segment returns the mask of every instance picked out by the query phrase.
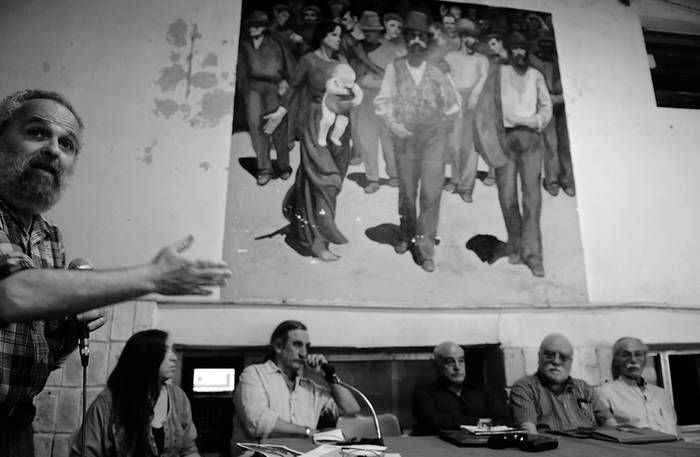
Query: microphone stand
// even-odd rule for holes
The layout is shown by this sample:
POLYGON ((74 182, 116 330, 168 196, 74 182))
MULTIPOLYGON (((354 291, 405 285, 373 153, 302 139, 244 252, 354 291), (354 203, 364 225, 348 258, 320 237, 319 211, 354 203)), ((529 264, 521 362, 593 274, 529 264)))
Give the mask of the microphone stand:
POLYGON ((381 431, 377 415, 369 399, 360 391, 356 388, 340 380, 336 373, 334 371, 328 375, 328 380, 333 383, 343 386, 359 396, 363 400, 370 410, 374 424, 376 433, 376 438, 362 438, 352 444, 368 444, 384 446, 384 441, 382 437, 381 431))
POLYGON ((89 345, 88 341, 89 331, 86 324, 78 321, 80 335, 79 342, 79 348, 82 370, 82 416, 81 439, 81 457, 85 457, 86 453, 85 430, 86 427, 85 420, 87 409, 87 370, 89 362, 89 345))

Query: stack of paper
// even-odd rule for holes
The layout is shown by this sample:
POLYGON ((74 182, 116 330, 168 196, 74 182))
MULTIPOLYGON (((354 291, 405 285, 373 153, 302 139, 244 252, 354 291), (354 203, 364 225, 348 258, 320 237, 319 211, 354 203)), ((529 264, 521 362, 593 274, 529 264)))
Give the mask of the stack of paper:
POLYGON ((324 444, 298 457, 344 457, 348 456, 357 457, 380 457, 385 456, 384 452, 387 448, 385 446, 369 445, 352 445, 344 446, 326 445, 324 444))
POLYGON ((335 443, 345 441, 345 438, 343 434, 341 429, 332 429, 318 432, 312 435, 312 440, 314 444, 335 443))
POLYGON ((460 428, 469 432, 475 435, 497 435, 516 432, 522 432, 523 430, 519 428, 515 428, 506 426, 493 426, 488 429, 483 429, 476 426, 465 425, 461 425, 460 428))

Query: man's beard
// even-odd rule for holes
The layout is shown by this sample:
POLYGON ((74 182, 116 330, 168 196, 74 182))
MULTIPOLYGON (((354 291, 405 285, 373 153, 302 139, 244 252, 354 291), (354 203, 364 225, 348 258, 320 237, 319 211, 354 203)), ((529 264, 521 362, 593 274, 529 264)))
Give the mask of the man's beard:
POLYGON ((511 64, 516 68, 520 70, 524 70, 528 68, 528 63, 527 56, 518 55, 511 57, 511 64))
POLYGON ((414 55, 418 56, 423 54, 427 49, 427 45, 422 42, 413 41, 409 43, 408 48, 408 53, 414 55))
POLYGON ((4 141, 0 140, 0 196, 13 206, 23 211, 35 214, 42 213, 54 206, 66 186, 68 177, 73 173, 73 166, 64 170, 59 159, 49 157, 46 153, 38 152, 29 157, 11 149, 4 141))

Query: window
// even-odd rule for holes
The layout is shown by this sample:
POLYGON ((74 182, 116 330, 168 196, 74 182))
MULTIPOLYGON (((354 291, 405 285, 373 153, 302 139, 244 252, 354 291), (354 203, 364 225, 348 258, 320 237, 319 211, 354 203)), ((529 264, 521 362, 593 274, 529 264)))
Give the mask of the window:
POLYGON ((644 36, 656 101, 658 107, 668 107, 700 109, 700 35, 672 33, 644 30, 644 36))
POLYGON ((683 433, 700 432, 700 346, 678 346, 672 347, 664 345, 655 350, 655 346, 650 347, 650 355, 658 385, 663 387, 671 393, 678 419, 678 423, 683 433))
POLYGON ((198 445, 200 452, 220 452, 228 449, 231 434, 233 413, 232 391, 245 363, 245 357, 240 353, 233 353, 229 351, 209 348, 187 347, 178 345, 174 348, 181 356, 182 363, 181 380, 180 385, 187 395, 191 404, 193 420, 198 432, 198 445))
POLYGON ((194 368, 193 373, 193 392, 232 392, 235 386, 235 378, 236 370, 233 368, 194 368))

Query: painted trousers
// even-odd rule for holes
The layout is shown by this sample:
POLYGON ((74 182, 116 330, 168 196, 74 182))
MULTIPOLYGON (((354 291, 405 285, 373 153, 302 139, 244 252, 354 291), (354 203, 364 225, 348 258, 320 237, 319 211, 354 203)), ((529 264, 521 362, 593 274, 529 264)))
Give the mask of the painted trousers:
POLYGON ((259 174, 274 174, 270 155, 271 143, 274 144, 277 155, 277 167, 281 170, 289 169, 289 146, 287 137, 286 116, 271 136, 264 133, 262 128, 266 121, 261 117, 276 110, 280 105, 280 100, 277 83, 260 81, 253 81, 249 82, 250 91, 245 95, 247 119, 252 143, 257 159, 257 166, 259 174))
POLYGON ((574 188, 574 180, 572 162, 569 143, 569 139, 565 113, 563 104, 562 106, 555 106, 553 110, 553 119, 545 129, 543 133, 544 145, 544 171, 545 175, 544 182, 547 187, 553 184, 561 184, 562 187, 569 188, 574 188))
POLYGON ((364 93, 362 102, 351 113, 352 138, 355 149, 359 149, 365 166, 366 177, 368 181, 379 181, 378 147, 380 143, 385 163, 385 171, 389 178, 397 178, 397 169, 392 136, 386 123, 375 114, 375 106, 373 101, 380 90, 372 88, 363 88, 364 93))
POLYGON ((540 182, 541 178, 542 148, 541 135, 534 130, 524 127, 506 128, 506 154, 510 159, 507 164, 496 169, 496 178, 499 200, 508 236, 507 249, 509 254, 519 254, 524 262, 529 265, 542 265, 542 247, 540 223, 541 207, 542 200, 540 182), (517 181, 519 177, 522 193, 522 202, 519 201, 517 181), (522 204, 522 214, 520 208, 522 204))
POLYGON ((433 259, 435 241, 439 217, 440 203, 444 179, 444 153, 446 145, 446 130, 439 126, 421 126, 410 128, 412 136, 402 139, 392 134, 396 153, 399 189, 400 240, 415 244, 420 260, 433 259))
MULTIPOLYGON (((471 89, 466 90, 460 90, 460 95, 462 99, 462 116, 455 119, 453 130, 450 135, 450 144, 448 148, 448 158, 447 160, 451 167, 451 175, 450 182, 455 185, 455 193, 472 195, 475 185, 477 174, 478 158, 478 154, 474 147, 474 119, 475 113, 474 109, 467 109, 469 97, 471 93, 471 89)), ((494 169, 489 166, 489 176, 493 177, 494 169)))

